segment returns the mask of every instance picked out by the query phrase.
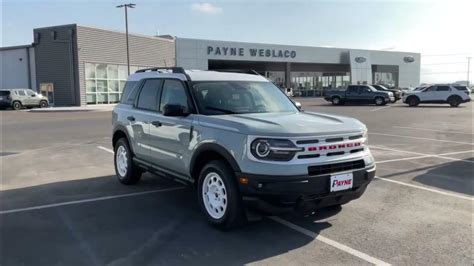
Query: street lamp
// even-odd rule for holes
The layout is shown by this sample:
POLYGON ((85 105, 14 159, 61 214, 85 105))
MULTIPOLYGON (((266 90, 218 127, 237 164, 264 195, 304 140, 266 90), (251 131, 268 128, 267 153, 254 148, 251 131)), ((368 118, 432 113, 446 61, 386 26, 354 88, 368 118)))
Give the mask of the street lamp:
POLYGON ((128 30, 128 11, 127 13, 128 8, 135 8, 135 5, 137 4, 130 3, 128 4, 124 4, 116 6, 118 8, 124 8, 125 12, 125 17, 126 35, 126 47, 127 59, 127 63, 128 75, 130 75, 130 66, 129 53, 129 49, 128 30))
POLYGON ((467 84, 468 88, 470 86, 470 82, 469 78, 471 77, 469 77, 470 71, 470 61, 472 57, 467 57, 468 61, 467 74, 467 84))

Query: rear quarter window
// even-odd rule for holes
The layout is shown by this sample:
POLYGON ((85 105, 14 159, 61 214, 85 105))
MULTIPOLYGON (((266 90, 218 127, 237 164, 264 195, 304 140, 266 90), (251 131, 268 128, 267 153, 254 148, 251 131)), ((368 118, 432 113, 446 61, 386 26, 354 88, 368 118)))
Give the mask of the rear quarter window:
POLYGON ((138 82, 136 81, 127 81, 125 84, 123 91, 121 101, 119 101, 123 104, 133 104, 137 95, 138 90, 137 85, 138 82))

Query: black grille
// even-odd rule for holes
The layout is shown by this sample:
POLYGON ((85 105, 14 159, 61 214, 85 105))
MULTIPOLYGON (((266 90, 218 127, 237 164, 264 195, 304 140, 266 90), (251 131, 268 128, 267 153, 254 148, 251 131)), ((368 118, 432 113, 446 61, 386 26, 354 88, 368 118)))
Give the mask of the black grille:
POLYGON ((308 167, 308 173, 310 176, 317 175, 322 175, 345 171, 356 169, 364 168, 365 166, 364 160, 358 160, 356 161, 339 163, 313 166, 308 167))
POLYGON ((358 139, 364 137, 361 135, 357 135, 355 136, 350 136, 349 139, 351 140, 358 139))
POLYGON ((343 141, 343 138, 341 137, 337 138, 331 138, 324 140, 329 143, 330 142, 336 142, 343 141))
POLYGON ((335 152, 327 153, 326 156, 333 156, 342 155, 346 152, 343 151, 339 151, 341 152, 335 152))
POLYGON ((305 159, 312 158, 316 158, 320 157, 320 154, 308 154, 306 155, 300 155, 299 154, 298 159, 305 159))
POLYGON ((296 143, 299 144, 311 144, 318 143, 319 141, 318 139, 315 139, 311 140, 297 140, 296 143))

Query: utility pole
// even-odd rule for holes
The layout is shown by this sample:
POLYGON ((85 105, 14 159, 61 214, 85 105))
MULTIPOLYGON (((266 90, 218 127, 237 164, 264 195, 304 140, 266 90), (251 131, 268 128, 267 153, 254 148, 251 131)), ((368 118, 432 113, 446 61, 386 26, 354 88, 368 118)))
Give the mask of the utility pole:
POLYGON ((128 24, 128 11, 127 13, 128 8, 135 8, 135 5, 137 4, 130 3, 128 4, 124 4, 116 6, 118 8, 124 8, 125 14, 125 18, 126 36, 126 45, 127 63, 128 75, 130 75, 130 66, 129 51, 128 24))
POLYGON ((469 77, 470 73, 470 61, 472 57, 467 57, 468 61, 467 76, 467 85, 469 89, 470 83, 469 77))

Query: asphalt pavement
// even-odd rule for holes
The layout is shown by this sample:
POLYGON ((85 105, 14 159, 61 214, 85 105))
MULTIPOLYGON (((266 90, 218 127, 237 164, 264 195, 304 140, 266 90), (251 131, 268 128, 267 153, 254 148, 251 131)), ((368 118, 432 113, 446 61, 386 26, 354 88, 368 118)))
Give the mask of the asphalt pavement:
POLYGON ((309 265, 313 264, 334 265, 394 264, 473 265, 472 229, 474 181, 473 103, 467 103, 458 108, 451 108, 447 105, 429 105, 410 108, 400 103, 381 107, 371 105, 359 106, 332 106, 321 99, 300 99, 305 110, 350 116, 362 120, 369 128, 369 144, 377 162, 377 176, 362 197, 336 210, 322 210, 307 218, 294 213, 276 217, 268 217, 232 231, 220 231, 209 225, 199 209, 194 191, 177 183, 148 174, 135 186, 121 186, 115 179, 111 149, 111 112, 63 112, 41 113, 6 111, 0 112, 1 133, 0 242, 0 265, 141 265, 145 264, 174 265, 309 265))

